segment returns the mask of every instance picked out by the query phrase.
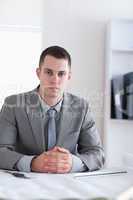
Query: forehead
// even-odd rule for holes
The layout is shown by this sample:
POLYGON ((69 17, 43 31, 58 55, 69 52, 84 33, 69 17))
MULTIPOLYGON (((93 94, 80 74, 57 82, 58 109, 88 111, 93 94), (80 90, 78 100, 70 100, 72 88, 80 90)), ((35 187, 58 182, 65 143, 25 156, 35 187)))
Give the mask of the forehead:
POLYGON ((46 55, 46 56, 42 65, 43 70, 44 69, 47 68, 52 70, 55 71, 64 71, 69 70, 68 61, 66 59, 62 59, 56 58, 50 55, 46 55))

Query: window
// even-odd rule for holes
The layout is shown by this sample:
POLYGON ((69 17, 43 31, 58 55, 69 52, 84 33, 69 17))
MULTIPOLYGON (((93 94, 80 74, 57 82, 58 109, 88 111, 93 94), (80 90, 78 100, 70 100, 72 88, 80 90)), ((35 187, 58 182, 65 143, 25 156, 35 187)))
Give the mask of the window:
POLYGON ((4 97, 14 94, 27 91, 32 89, 37 86, 37 80, 35 71, 38 66, 39 58, 41 52, 42 34, 40 29, 35 27, 17 27, 12 26, 8 27, 0 27, 0 107, 3 103, 4 97))

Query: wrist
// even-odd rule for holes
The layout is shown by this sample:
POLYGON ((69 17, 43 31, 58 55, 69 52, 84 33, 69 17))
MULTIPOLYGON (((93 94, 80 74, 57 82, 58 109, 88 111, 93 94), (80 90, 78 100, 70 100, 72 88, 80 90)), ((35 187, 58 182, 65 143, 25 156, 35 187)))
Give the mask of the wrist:
POLYGON ((37 156, 34 156, 31 161, 30 168, 31 168, 31 172, 34 172, 35 171, 35 167, 36 163, 35 164, 37 156))

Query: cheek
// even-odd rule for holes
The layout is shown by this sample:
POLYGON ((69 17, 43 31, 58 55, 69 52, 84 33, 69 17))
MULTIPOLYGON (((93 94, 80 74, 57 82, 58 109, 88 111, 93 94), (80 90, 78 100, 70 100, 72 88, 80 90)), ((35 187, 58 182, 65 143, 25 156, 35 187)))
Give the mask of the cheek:
POLYGON ((40 81, 43 82, 47 82, 48 81, 48 77, 43 74, 41 74, 40 77, 40 81))
POLYGON ((60 80, 60 84, 65 86, 66 84, 67 86, 68 79, 66 78, 62 78, 64 79, 60 80))

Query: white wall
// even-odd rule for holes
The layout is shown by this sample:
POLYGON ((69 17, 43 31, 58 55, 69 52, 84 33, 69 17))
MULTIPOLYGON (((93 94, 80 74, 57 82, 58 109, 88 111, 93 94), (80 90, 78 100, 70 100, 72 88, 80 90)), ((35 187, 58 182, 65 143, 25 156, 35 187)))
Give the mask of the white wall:
MULTIPOLYGON (((132 10, 133 6, 133 0, 92 0, 43 0, 0 0, 0 24, 12 24, 31 25, 42 26, 43 30, 43 48, 53 44, 61 45, 68 49, 72 56, 72 67, 73 77, 71 83, 69 87, 71 91, 75 93, 83 96, 90 100, 95 117, 97 125, 102 136, 103 136, 103 108, 104 74, 104 62, 105 58, 104 56, 105 30, 106 24, 109 19, 114 18, 133 18, 133 14, 132 10)), ((127 138, 127 141, 132 139, 131 138, 127 138)), ((113 149, 113 143, 112 146, 113 149)))
POLYGON ((0 25, 22 25, 27 26, 25 25, 34 26, 41 26, 42 22, 42 6, 43 0, 0 0, 0 25))

